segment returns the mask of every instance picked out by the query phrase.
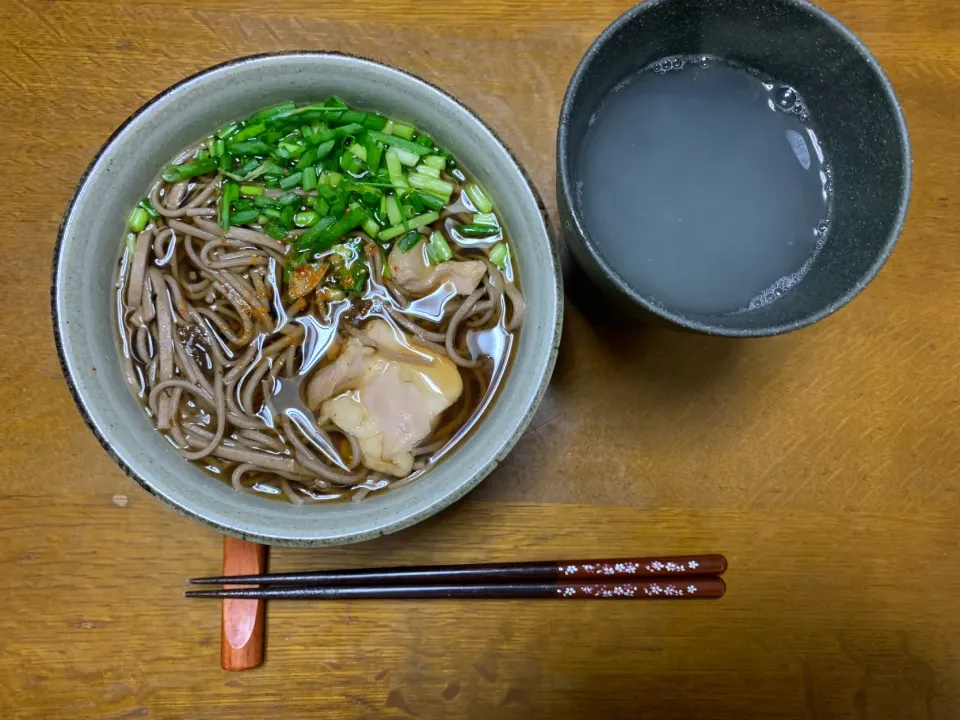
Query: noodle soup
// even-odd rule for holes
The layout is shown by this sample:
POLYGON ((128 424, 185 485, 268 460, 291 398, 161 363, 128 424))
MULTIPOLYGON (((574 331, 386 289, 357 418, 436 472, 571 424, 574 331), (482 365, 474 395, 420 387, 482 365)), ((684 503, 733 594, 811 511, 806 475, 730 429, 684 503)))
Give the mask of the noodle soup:
POLYGON ((464 438, 488 406, 506 370, 525 311, 509 239, 490 198, 455 158, 412 125, 350 108, 336 97, 314 105, 281 104, 225 126, 172 160, 132 212, 118 276, 116 300, 121 353, 127 381, 153 423, 182 456, 237 489, 300 504, 364 496, 414 480, 464 438))

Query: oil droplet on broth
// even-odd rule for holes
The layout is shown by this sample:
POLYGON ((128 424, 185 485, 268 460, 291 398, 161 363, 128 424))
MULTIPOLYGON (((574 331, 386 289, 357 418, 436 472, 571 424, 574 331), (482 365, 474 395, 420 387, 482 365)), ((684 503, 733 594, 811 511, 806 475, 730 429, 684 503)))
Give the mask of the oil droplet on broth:
POLYGON ((769 80, 752 71, 712 56, 665 58, 619 83, 600 105, 586 133, 579 158, 577 196, 588 232, 605 258, 631 286, 656 301, 679 311, 710 314, 730 313, 756 308, 780 298, 802 279, 827 236, 831 202, 829 162, 811 125, 808 109, 796 89, 769 80))

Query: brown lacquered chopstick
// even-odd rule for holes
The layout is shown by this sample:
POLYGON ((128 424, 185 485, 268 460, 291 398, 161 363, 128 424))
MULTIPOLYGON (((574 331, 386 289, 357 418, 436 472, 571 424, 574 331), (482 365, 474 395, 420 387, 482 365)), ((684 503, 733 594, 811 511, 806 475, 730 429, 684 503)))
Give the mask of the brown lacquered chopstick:
POLYGON ((187 597, 308 600, 415 599, 516 599, 520 598, 541 599, 715 599, 724 595, 725 582, 718 576, 677 577, 654 580, 573 583, 568 581, 557 582, 509 583, 462 585, 412 585, 333 587, 301 586, 190 591, 186 593, 187 597))
POLYGON ((443 584, 452 586, 479 583, 502 583, 545 581, 577 581, 604 582, 627 579, 716 575, 722 574, 727 569, 727 562, 723 555, 716 554, 681 556, 562 561, 552 561, 379 568, 323 571, 296 573, 209 577, 190 579, 193 584, 275 585, 346 586, 443 584))

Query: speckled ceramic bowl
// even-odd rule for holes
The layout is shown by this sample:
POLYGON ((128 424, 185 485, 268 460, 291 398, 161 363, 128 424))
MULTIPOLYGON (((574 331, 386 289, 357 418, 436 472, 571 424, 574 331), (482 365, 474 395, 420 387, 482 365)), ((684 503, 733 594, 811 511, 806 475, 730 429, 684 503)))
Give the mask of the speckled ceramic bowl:
POLYGON ((52 307, 55 336, 64 373, 81 414, 106 450, 135 482, 183 514, 228 534, 269 544, 311 546, 357 542, 407 527, 441 510, 468 492, 493 470, 525 430, 547 386, 560 340, 562 295, 558 262, 543 204, 518 161, 479 118, 446 92, 400 70, 357 57, 323 53, 292 53, 248 57, 216 66, 182 81, 151 100, 116 131, 90 165, 65 215, 56 247, 53 270, 52 307), (374 495, 359 503, 339 503, 301 508, 236 492, 182 459, 155 429, 125 385, 118 355, 114 284, 127 215, 162 166, 183 148, 227 122, 274 103, 322 99, 333 93, 356 105, 416 122, 471 169, 491 194, 511 234, 528 307, 514 361, 495 403, 470 438, 418 481, 396 490, 374 495))

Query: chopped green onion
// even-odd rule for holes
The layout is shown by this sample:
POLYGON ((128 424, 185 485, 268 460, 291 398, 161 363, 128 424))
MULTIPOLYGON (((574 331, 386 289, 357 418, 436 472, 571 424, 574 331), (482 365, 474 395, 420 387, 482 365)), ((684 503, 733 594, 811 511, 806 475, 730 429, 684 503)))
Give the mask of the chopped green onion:
POLYGON ((358 157, 349 151, 346 151, 340 156, 339 165, 344 172, 356 177, 360 175, 363 169, 363 164, 359 157, 358 157))
POLYGON ((407 195, 406 199, 409 203, 409 207, 414 211, 411 215, 422 213, 426 210, 426 207, 422 200, 422 195, 418 192, 414 192, 407 195))
POLYGON ((136 233, 143 231, 149 221, 150 217, 146 209, 138 205, 131 214, 129 218, 128 223, 130 230, 136 233))
POLYGON ((275 147, 261 140, 250 140, 236 143, 231 142, 228 147, 230 152, 237 155, 266 155, 275 151, 275 147))
POLYGON ((135 252, 136 240, 137 236, 133 233, 128 233, 126 236, 126 248, 127 252, 131 254, 135 252))
POLYGON ((418 191, 418 192, 411 194, 416 196, 427 208, 438 211, 443 209, 445 207, 445 203, 443 200, 428 194, 422 193, 418 191))
POLYGON ((159 213, 154 207, 151 202, 148 198, 144 198, 138 203, 139 207, 143 208, 148 214, 151 218, 155 218, 159 217, 159 213))
MULTIPOLYGON (((407 253, 418 244, 420 240, 423 236, 417 231, 411 231, 398 242, 398 246, 403 253, 407 253)), ((380 240, 383 240, 382 236, 380 240)))
POLYGON ((368 217, 362 224, 363 230, 372 238, 376 239, 380 231, 380 227, 372 217, 368 217))
POLYGON ((339 117, 342 111, 336 108, 330 108, 321 104, 312 104, 299 107, 289 107, 273 115, 270 119, 272 126, 288 125, 294 123, 302 124, 321 119, 330 119, 339 117))
POLYGON ((207 159, 184 163, 179 165, 172 165, 165 168, 162 174, 162 179, 167 182, 180 182, 187 179, 212 172, 217 169, 218 165, 217 160, 208 157, 207 159))
POLYGON ((364 129, 361 125, 355 123, 320 132, 314 135, 309 141, 318 145, 329 141, 357 134, 364 129))
POLYGON ((331 151, 336 143, 336 140, 329 140, 316 146, 316 160, 323 160, 331 151))
POLYGON ((294 102, 287 102, 282 104, 268 108, 258 112, 249 118, 249 122, 257 122, 257 121, 269 119, 282 112, 297 108, 294 102))
POLYGON ((252 159, 237 169, 237 174, 245 179, 250 174, 261 166, 260 162, 256 159, 252 159))
POLYGON ((261 213, 257 218, 257 223, 263 225, 267 225, 271 220, 270 216, 261 213))
POLYGON ((403 174, 399 156, 396 149, 391 147, 386 150, 385 156, 385 160, 388 172, 392 185, 399 191, 404 191, 409 189, 409 184, 403 174))
POLYGON ((367 113, 355 110, 347 110, 342 113, 339 119, 341 123, 363 123, 366 119, 367 113))
POLYGON ((284 195, 276 201, 282 206, 287 207, 292 206, 300 202, 300 197, 296 194, 291 192, 284 195))
POLYGON ((298 251, 309 249, 315 251, 322 251, 328 249, 342 236, 361 225, 370 215, 364 207, 355 207, 331 224, 326 226, 319 224, 313 226, 296 240, 296 247, 298 251))
POLYGON ((279 185, 282 190, 289 190, 299 185, 302 178, 302 172, 297 171, 281 179, 279 185))
POLYGON ((489 257, 490 262, 492 263, 502 270, 506 269, 507 264, 509 257, 509 250, 506 244, 501 242, 497 244, 490 250, 489 257))
POLYGON ((436 179, 440 179, 440 169, 422 163, 416 167, 415 172, 432 177, 436 179))
POLYGON ((415 131, 415 127, 405 124, 395 122, 393 126, 393 135, 408 140, 412 138, 415 131))
POLYGON ((438 231, 434 231, 431 235, 427 247, 427 254, 428 258, 432 264, 436 265, 451 259, 453 257, 453 253, 442 233, 438 231))
POLYGON ((387 123, 382 130, 383 133, 389 135, 393 133, 394 121, 388 119, 387 123))
POLYGON ((439 170, 445 170, 446 166, 446 160, 442 156, 436 155, 429 155, 423 158, 423 163, 431 167, 437 168, 439 170))
POLYGON ((395 148, 399 159, 402 164, 408 167, 415 167, 419 161, 419 156, 402 148, 395 148))
POLYGON ((305 191, 314 190, 317 186, 317 172, 315 167, 307 167, 302 172, 302 186, 305 191))
POLYGON ((428 148, 433 149, 433 142, 432 138, 428 135, 424 134, 419 134, 415 141, 417 144, 428 148))
POLYGON ((216 137, 220 139, 227 139, 232 137, 239 130, 239 126, 237 122, 231 122, 215 133, 216 137))
POLYGON ((314 203, 314 208, 321 216, 325 216, 329 214, 330 208, 329 203, 325 199, 321 197, 317 197, 314 203))
POLYGON ((482 213, 490 213, 493 209, 493 205, 484 191, 480 186, 474 183, 471 183, 466 186, 465 191, 468 197, 476 208, 482 213))
POLYGON ((253 139, 266 131, 266 126, 261 123, 256 123, 254 124, 248 125, 234 135, 231 139, 231 144, 253 139))
POLYGON ((239 186, 232 182, 226 182, 223 186, 220 199, 219 218, 219 225, 221 229, 225 230, 230 227, 230 220, 231 204, 235 202, 239 196, 239 186))
POLYGON ((345 244, 338 244, 340 243, 332 245, 330 249, 333 254, 337 255, 345 261, 345 264, 349 264, 355 261, 358 255, 354 249, 345 244))
POLYGON ((443 199, 448 199, 452 193, 454 188, 452 184, 442 180, 418 173, 412 173, 406 178, 411 186, 418 190, 422 190, 443 199))
POLYGON ((379 170, 383 152, 383 145, 372 138, 367 137, 365 142, 366 152, 366 156, 364 159, 370 172, 375 173, 379 170))
POLYGON ((355 296, 359 296, 364 292, 367 278, 369 273, 366 263, 354 263, 350 269, 345 268, 340 271, 340 284, 346 291, 355 296))
POLYGON ((289 230, 292 226, 295 213, 295 209, 292 205, 285 207, 281 212, 280 220, 278 221, 281 226, 289 230))
POLYGON ((310 148, 300 156, 300 158, 295 168, 302 170, 314 164, 317 159, 317 148, 310 148))
POLYGON ((494 213, 478 213, 473 216, 472 224, 483 225, 491 225, 497 227, 499 227, 498 219, 494 213))
POLYGON ((388 122, 387 118, 381 115, 374 113, 366 113, 367 116, 362 123, 365 128, 373 130, 383 130, 386 126, 388 122))
POLYGON ((384 247, 377 245, 376 250, 381 255, 381 265, 382 271, 381 276, 383 280, 392 280, 392 272, 386 257, 386 253, 384 247))
POLYGON ((367 151, 365 147, 359 143, 353 143, 348 149, 349 152, 353 154, 361 160, 366 162, 367 158, 367 151))
POLYGON ((272 208, 279 207, 279 203, 277 199, 262 195, 254 198, 254 206, 261 208, 272 208))
POLYGON ((283 241, 289 241, 289 236, 283 228, 274 223, 269 223, 264 228, 264 232, 269 236, 275 239, 283 241))
POLYGON ((251 209, 249 210, 245 210, 233 213, 230 217, 230 225, 243 225, 255 221, 261 212, 257 209, 251 209))
POLYGON ((396 196, 391 194, 386 199, 386 213, 391 225, 399 225, 403 219, 400 212, 399 204, 396 198, 396 196))
POLYGON ((397 128, 401 126, 394 124, 394 135, 388 135, 381 132, 372 130, 368 131, 370 136, 375 140, 394 147, 406 150, 419 156, 423 156, 431 154, 431 149, 397 136, 397 128))
POLYGON ((286 141, 282 141, 279 145, 278 155, 285 156, 288 158, 298 158, 303 154, 305 147, 301 144, 294 142, 286 141))
POLYGON ((281 211, 277 208, 260 208, 261 215, 265 216, 270 219, 277 220, 281 219, 281 211))
POLYGON ((242 185, 238 188, 241 195, 252 197, 262 195, 263 193, 263 187, 254 185, 242 185))
POLYGON ((343 175, 335 171, 329 171, 327 174, 328 183, 332 188, 336 188, 340 183, 343 179, 343 175))
POLYGON ((293 217, 293 223, 298 227, 309 227, 315 225, 319 219, 320 216, 314 211, 304 211, 295 214, 293 217))
POLYGON ((429 225, 439 219, 439 212, 432 211, 411 218, 402 224, 393 226, 382 231, 378 237, 382 240, 389 240, 402 234, 407 231, 409 227, 417 227, 423 225, 429 225))
POLYGON ((216 138, 211 144, 211 156, 219 158, 224 154, 226 145, 224 139, 216 138))
POLYGON ((476 224, 464 224, 456 226, 457 233, 465 237, 484 237, 500 233, 499 229, 496 225, 476 224))

